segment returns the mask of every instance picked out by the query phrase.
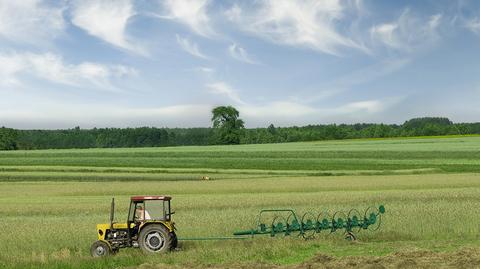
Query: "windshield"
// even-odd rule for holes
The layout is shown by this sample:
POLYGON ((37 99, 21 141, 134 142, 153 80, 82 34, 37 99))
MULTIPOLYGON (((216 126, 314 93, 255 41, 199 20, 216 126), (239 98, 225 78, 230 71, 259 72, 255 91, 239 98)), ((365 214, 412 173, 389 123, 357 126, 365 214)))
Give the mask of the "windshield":
POLYGON ((158 220, 168 220, 169 218, 169 205, 168 201, 158 200, 149 200, 144 202, 145 204, 145 219, 158 220))

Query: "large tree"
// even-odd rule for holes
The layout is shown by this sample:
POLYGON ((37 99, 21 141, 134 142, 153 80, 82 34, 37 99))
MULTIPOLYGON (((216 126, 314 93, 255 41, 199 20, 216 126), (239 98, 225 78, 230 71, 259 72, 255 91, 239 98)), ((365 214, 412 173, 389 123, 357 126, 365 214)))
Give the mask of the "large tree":
POLYGON ((219 144, 239 144, 241 136, 243 132, 244 126, 244 121, 239 118, 239 112, 234 107, 230 106, 217 106, 212 111, 212 120, 214 131, 215 129, 214 143, 219 144))

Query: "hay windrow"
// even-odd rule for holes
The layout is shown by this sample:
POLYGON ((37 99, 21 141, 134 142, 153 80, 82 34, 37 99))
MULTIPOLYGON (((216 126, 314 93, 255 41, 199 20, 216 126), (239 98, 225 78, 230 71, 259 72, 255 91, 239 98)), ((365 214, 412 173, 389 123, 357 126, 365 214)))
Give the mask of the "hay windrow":
POLYGON ((423 250, 416 250, 396 252, 385 256, 363 256, 335 257, 321 253, 309 260, 299 264, 289 265, 279 265, 263 263, 228 264, 218 265, 197 265, 193 264, 179 265, 151 264, 147 263, 136 267, 128 267, 128 269, 184 269, 188 268, 195 269, 203 269, 207 268, 214 269, 250 269, 254 268, 263 269, 347 269, 396 269, 419 268, 431 269, 448 268, 463 268, 467 269, 480 268, 480 249, 476 248, 464 248, 455 252, 438 252, 423 250))

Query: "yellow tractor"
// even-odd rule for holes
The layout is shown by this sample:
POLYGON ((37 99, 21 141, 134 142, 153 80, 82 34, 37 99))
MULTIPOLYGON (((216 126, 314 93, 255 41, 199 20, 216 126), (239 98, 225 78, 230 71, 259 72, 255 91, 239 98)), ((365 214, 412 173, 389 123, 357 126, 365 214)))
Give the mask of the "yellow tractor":
POLYGON ((100 257, 115 254, 121 248, 134 247, 138 247, 147 253, 161 253, 175 249, 178 241, 175 232, 175 227, 171 217, 174 213, 170 208, 171 197, 167 196, 134 196, 130 198, 130 205, 126 223, 118 223, 114 222, 115 201, 112 199, 110 218, 110 223, 104 224, 97 224, 97 232, 98 240, 91 245, 91 255, 94 257, 100 257))

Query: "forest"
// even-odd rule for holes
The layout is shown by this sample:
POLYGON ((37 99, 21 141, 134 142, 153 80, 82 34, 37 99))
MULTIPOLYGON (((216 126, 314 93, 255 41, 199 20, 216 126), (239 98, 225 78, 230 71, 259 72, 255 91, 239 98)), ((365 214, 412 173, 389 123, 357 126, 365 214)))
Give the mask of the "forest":
POLYGON ((326 124, 286 127, 276 127, 272 124, 265 128, 242 128, 235 134, 237 138, 228 142, 220 140, 216 134, 218 130, 215 126, 210 128, 161 128, 151 127, 129 128, 104 128, 82 129, 78 127, 60 130, 18 130, 4 127, 0 128, 0 150, 56 149, 79 148, 118 148, 141 147, 156 147, 190 145, 242 144, 276 143, 289 142, 367 138, 404 137, 421 136, 455 135, 480 134, 480 123, 454 123, 447 118, 437 117, 424 117, 407 120, 402 124, 359 123, 355 124, 326 124))

